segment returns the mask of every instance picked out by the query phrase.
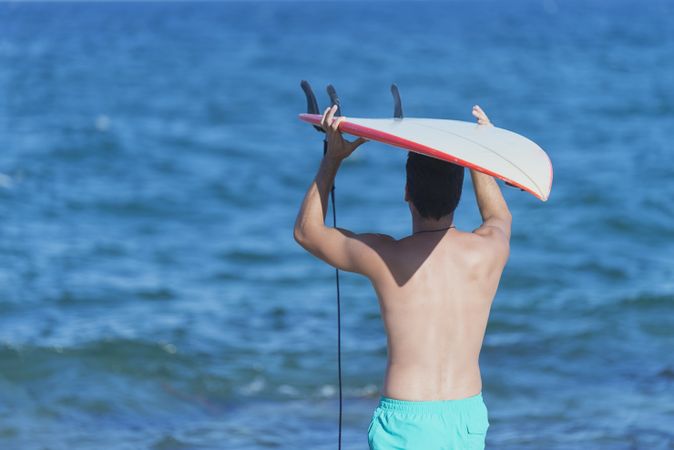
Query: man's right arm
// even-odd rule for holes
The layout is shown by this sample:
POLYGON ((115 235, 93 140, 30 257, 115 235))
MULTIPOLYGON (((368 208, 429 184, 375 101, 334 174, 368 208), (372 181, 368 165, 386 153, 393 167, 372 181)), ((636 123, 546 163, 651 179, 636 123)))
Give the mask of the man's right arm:
MULTIPOLYGON (((501 191, 495 179, 491 176, 471 169, 471 176, 479 209, 483 222, 481 226, 474 231, 474 233, 490 240, 493 245, 499 248, 499 254, 503 255, 505 264, 509 254, 509 244, 511 233, 511 229, 512 217, 501 191)), ((481 126, 491 126, 489 119, 482 109, 476 105, 472 112, 481 126)))

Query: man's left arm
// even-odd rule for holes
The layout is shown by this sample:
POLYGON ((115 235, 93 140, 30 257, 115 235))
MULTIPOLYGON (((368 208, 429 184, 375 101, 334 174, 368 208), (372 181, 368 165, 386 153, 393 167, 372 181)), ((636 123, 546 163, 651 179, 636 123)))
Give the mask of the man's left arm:
POLYGON ((295 223, 294 232, 295 240, 306 250, 334 267, 347 271, 360 273, 371 277, 383 262, 381 253, 386 245, 394 239, 390 237, 378 234, 357 234, 345 229, 328 227, 325 224, 329 192, 333 185, 335 177, 343 159, 347 157, 366 140, 361 138, 351 142, 344 140, 337 128, 343 117, 334 119, 335 107, 326 110, 323 116, 321 126, 327 131, 328 149, 321 162, 318 172, 306 194, 295 223))

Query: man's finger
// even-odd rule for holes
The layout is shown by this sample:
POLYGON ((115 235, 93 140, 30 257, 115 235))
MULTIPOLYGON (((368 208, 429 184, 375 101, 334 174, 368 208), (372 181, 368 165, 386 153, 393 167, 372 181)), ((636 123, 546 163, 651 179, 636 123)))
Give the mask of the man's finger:
POLYGON ((362 137, 360 137, 355 140, 349 143, 354 150, 361 145, 366 142, 368 142, 368 140, 362 137))
POLYGON ((479 105, 475 105, 474 108, 480 116, 482 116, 484 119, 489 120, 488 117, 484 111, 479 105))
POLYGON ((483 125, 490 125, 491 123, 489 119, 482 109, 478 105, 474 105, 472 111, 473 116, 477 118, 478 124, 483 125))
POLYGON ((339 124, 346 118, 343 117, 339 117, 333 121, 331 126, 334 131, 338 131, 339 124))
POLYGON ((327 131, 326 128, 327 128, 326 121, 327 115, 330 109, 330 107, 329 107, 327 108, 326 108, 322 116, 321 120, 320 125, 323 129, 327 131))
POLYGON ((335 107, 338 105, 332 105, 334 106, 330 107, 327 113, 326 119, 326 123, 328 126, 332 125, 333 119, 337 108, 335 107))

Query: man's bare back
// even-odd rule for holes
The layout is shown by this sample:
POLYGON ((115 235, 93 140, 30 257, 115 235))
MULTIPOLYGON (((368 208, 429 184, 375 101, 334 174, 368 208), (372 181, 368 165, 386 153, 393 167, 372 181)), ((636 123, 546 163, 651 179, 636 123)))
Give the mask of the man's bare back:
POLYGON ((377 294, 388 339, 388 361, 383 393, 387 397, 413 401, 457 399, 475 395, 481 391, 482 386, 478 360, 491 304, 506 260, 489 247, 481 236, 452 229, 417 233, 398 241, 391 240, 381 246, 381 254, 387 263, 369 277, 377 294), (400 281, 410 272, 412 276, 401 285, 400 281))

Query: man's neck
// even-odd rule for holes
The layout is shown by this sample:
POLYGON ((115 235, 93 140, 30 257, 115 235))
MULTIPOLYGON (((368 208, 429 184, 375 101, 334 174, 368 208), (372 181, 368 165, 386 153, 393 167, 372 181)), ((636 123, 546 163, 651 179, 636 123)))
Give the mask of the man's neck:
POLYGON ((451 214, 444 216, 437 220, 430 218, 424 218, 417 214, 412 215, 413 234, 418 232, 438 230, 447 229, 453 225, 453 214, 451 214))

